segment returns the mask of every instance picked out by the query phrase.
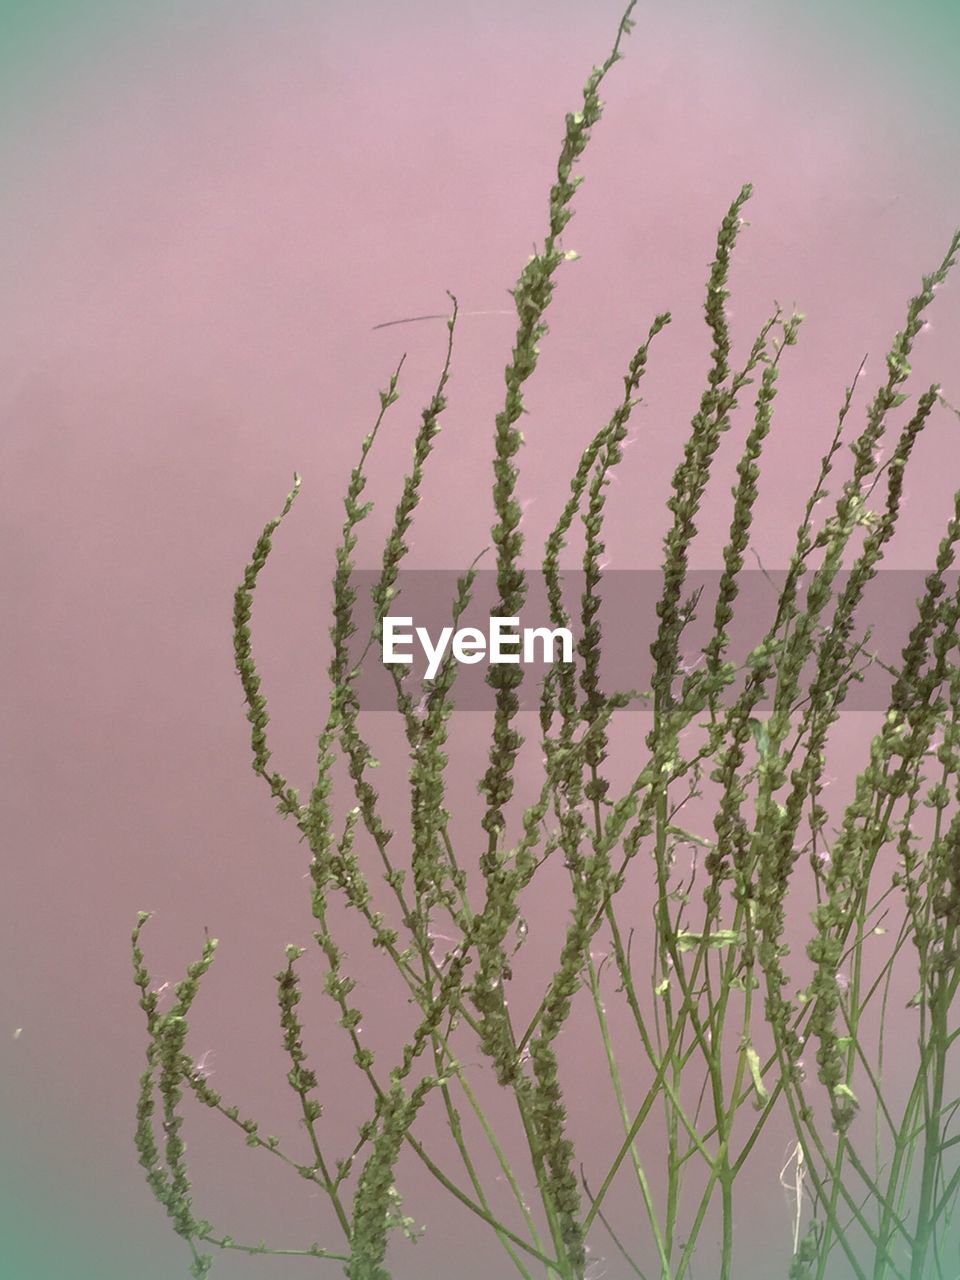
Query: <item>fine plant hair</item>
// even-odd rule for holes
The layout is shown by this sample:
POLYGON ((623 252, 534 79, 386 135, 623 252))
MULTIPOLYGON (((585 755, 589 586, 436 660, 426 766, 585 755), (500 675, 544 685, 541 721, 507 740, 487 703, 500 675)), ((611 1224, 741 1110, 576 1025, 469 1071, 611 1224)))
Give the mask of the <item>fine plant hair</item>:
MULTIPOLYGON (((250 644, 254 591, 301 479, 261 535, 234 598, 234 651, 248 713, 253 768, 308 846, 313 937, 326 969, 324 988, 370 1106, 351 1148, 334 1153, 323 1123, 331 1088, 310 1065, 299 1011, 303 946, 288 945, 276 981, 281 1036, 299 1129, 291 1139, 272 1136, 212 1088, 187 1047, 190 1013, 218 943, 209 937, 165 1012, 144 961, 141 912, 131 942, 149 1043, 137 1110, 136 1147, 150 1187, 190 1250, 190 1275, 207 1275, 216 1249, 310 1257, 353 1280, 389 1280, 388 1249, 419 1236, 397 1189, 407 1162, 420 1162, 449 1206, 486 1224, 502 1253, 502 1275, 593 1280, 602 1249, 615 1275, 676 1279, 737 1276, 747 1250, 742 1173, 766 1149, 789 1195, 781 1274, 793 1280, 923 1280, 957 1275, 959 1158, 955 999, 960 977, 960 592, 947 583, 960 533, 960 489, 890 685, 889 703, 836 825, 823 802, 830 735, 851 689, 878 660, 856 619, 900 519, 904 478, 921 431, 948 405, 937 384, 913 392, 910 360, 929 306, 960 252, 960 232, 908 305, 859 428, 852 426, 859 375, 845 393, 763 635, 749 651, 733 655, 732 627, 749 552, 763 450, 772 427, 781 365, 798 339, 803 316, 775 307, 738 363, 726 308, 731 265, 752 188, 744 185, 721 220, 704 303, 711 362, 671 484, 650 689, 604 692, 601 681, 605 501, 624 450, 641 383, 670 313, 653 316, 623 378, 623 394, 585 447, 540 562, 552 624, 576 629, 575 660, 550 667, 538 696, 542 781, 525 806, 517 793, 521 665, 488 665, 493 725, 484 776, 479 857, 468 860, 447 806, 448 733, 458 668, 448 652, 434 680, 418 683, 391 665, 395 705, 409 751, 409 827, 396 842, 376 787, 357 685, 363 657, 379 649, 446 399, 459 308, 452 294, 445 361, 420 423, 372 591, 373 625, 358 656, 354 552, 372 504, 363 497, 375 440, 399 394, 400 360, 349 479, 334 574, 328 713, 318 741, 316 778, 305 797, 271 766, 267 706, 250 644), (291 1249, 229 1236, 195 1210, 182 1133, 187 1094, 225 1118, 245 1141, 314 1186, 330 1205, 331 1239, 291 1249), (576 1013, 592 1016, 620 1135, 612 1151, 582 1144, 568 1111, 561 1035, 576 1013), (351 913, 407 993, 413 1028, 390 1060, 359 1034, 369 1020, 338 931, 351 913), (750 423, 739 459, 712 617, 690 583, 689 557, 722 438, 739 414, 750 423), (530 1020, 520 1020, 507 995, 526 958, 525 893, 548 876, 567 887, 566 923, 548 972, 523 970, 539 991, 530 1020), (612 755, 619 718, 641 704, 650 727, 623 787, 612 755), (885 1085, 891 1007, 906 982, 914 992, 896 1054, 902 1086, 885 1085), (582 590, 575 619, 566 604, 560 563, 574 536, 582 537, 582 590), (684 634, 697 615, 711 620, 697 663, 684 655, 684 634), (613 1188, 634 1198, 636 1233, 613 1218, 613 1188), (713 816, 694 832, 681 811, 695 801, 713 816), (475 1073, 485 1062, 487 1086, 511 1105, 491 1108, 475 1073), (426 1113, 446 1119, 441 1151, 426 1113), (800 963, 786 942, 807 937, 800 963), (834 481, 848 445, 850 476, 834 481)), ((513 292, 518 326, 493 439, 493 542, 498 616, 518 617, 529 589, 517 488, 525 384, 534 373, 564 250, 563 235, 581 178, 572 174, 603 111, 598 92, 633 24, 630 0, 607 60, 588 75, 579 111, 567 115, 543 247, 526 261, 513 292)), ((475 595, 479 558, 460 578, 451 609, 455 625, 475 595)))

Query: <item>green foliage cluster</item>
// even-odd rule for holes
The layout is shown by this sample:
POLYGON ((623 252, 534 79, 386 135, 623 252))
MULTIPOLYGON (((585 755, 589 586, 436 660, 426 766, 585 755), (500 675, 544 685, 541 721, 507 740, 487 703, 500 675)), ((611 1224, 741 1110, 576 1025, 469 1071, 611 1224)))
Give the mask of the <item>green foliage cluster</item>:
MULTIPOLYGON (((350 1280, 386 1280, 390 1236, 418 1236, 395 1185, 402 1151, 424 1164, 442 1193, 487 1224, 519 1276, 579 1280, 592 1276, 589 1240, 602 1235, 622 1274, 686 1280, 708 1221, 719 1229, 710 1275, 733 1277, 736 1183, 772 1119, 790 1125, 792 1154, 780 1177, 796 1200, 783 1270, 793 1280, 825 1280, 839 1264, 859 1280, 919 1280, 956 1275, 958 1152, 954 1006, 960 975, 960 593, 946 588, 960 532, 960 490, 893 681, 889 707, 838 827, 830 832, 823 797, 829 732, 872 658, 856 613, 899 521, 904 474, 918 436, 943 400, 936 385, 910 400, 910 358, 925 312, 960 251, 960 233, 911 301, 860 432, 849 443, 853 467, 820 527, 815 518, 843 444, 856 384, 848 389, 765 636, 738 664, 730 658, 731 635, 783 356, 796 343, 802 316, 775 310, 736 369, 725 301, 749 187, 742 188, 720 225, 704 308, 712 343, 711 367, 671 487, 651 691, 604 694, 599 679, 604 509, 653 344, 671 316, 658 314, 624 374, 624 396, 584 450, 542 560, 553 626, 568 626, 559 562, 578 519, 582 525, 584 582, 575 663, 550 668, 539 699, 543 782, 511 841, 507 835, 522 737, 517 727, 522 667, 490 666, 495 701, 478 868, 465 868, 456 852, 446 800, 447 737, 456 667, 448 654, 435 680, 414 693, 393 667, 397 708, 409 747, 409 828, 399 862, 370 776, 376 762, 363 734, 351 641, 356 631, 353 551, 372 504, 363 500, 369 452, 399 389, 398 366, 349 480, 335 574, 329 714, 318 743, 317 778, 306 802, 270 764, 267 709, 250 645, 254 587, 300 482, 259 539, 234 601, 235 656, 250 719, 253 768, 308 842, 314 938, 326 962, 326 990, 372 1106, 351 1151, 332 1159, 323 1132, 324 1085, 309 1065, 299 1016, 301 946, 290 946, 276 979, 282 1041, 308 1147, 299 1157, 219 1097, 187 1051, 188 1016, 217 945, 209 939, 164 1013, 143 960, 140 914, 133 936, 135 975, 149 1038, 135 1141, 149 1185, 191 1250, 193 1277, 211 1269, 209 1247, 337 1260, 350 1280), (188 1092, 329 1198, 342 1242, 287 1250, 237 1242, 195 1214, 185 1160, 181 1103, 188 1092), (559 1039, 578 997, 592 1008, 624 1137, 593 1187, 579 1161, 565 1102, 559 1039), (700 597, 688 593, 688 557, 719 444, 741 406, 752 420, 739 462, 710 638, 692 669, 680 650, 700 597), (329 908, 334 898, 357 915, 408 991, 418 1025, 388 1068, 359 1037, 364 1017, 329 908), (527 930, 520 899, 545 866, 562 861, 569 887, 569 915, 560 949, 529 1024, 518 1026, 506 996, 527 930), (897 1101, 884 1086, 884 1044, 891 990, 913 969, 911 1084, 897 1101), (653 714, 642 767, 619 795, 610 777, 610 724, 639 697, 653 714), (786 938, 794 880, 809 875, 817 905, 807 924, 810 983, 792 992, 786 938), (478 1046, 515 1108, 516 1131, 507 1142, 483 1107, 459 1044, 478 1046), (633 1179, 653 1262, 637 1259, 604 1209, 618 1175, 633 1179), (639 974, 623 892, 631 875, 652 903, 649 973, 639 974), (424 1145, 420 1115, 432 1099, 442 1107, 463 1171, 455 1175, 424 1145), (515 1204, 513 1218, 493 1206, 486 1173, 466 1133, 464 1105, 515 1204), (607 971, 635 1037, 626 1049, 612 1032, 602 982, 607 971), (678 825, 682 806, 705 795, 716 807, 708 835, 678 825), (338 822, 333 777, 340 753, 354 804, 338 822), (644 1159, 638 1137, 655 1115, 665 1139, 644 1159), (356 851, 359 834, 381 862, 383 889, 356 851), (444 958, 434 948, 440 928, 455 936, 444 958), (591 946, 602 929, 611 949, 599 960, 591 946), (678 868, 678 850, 696 851, 691 872, 678 868), (398 928, 374 902, 387 893, 398 928), (880 443, 893 432, 889 460, 881 466, 880 443), (506 1154, 519 1140, 526 1167, 506 1154)), ((494 437, 493 536, 500 615, 518 615, 527 591, 517 487, 525 383, 535 371, 568 223, 579 178, 571 175, 601 114, 599 90, 632 23, 633 0, 622 19, 611 56, 587 78, 581 111, 568 115, 543 248, 529 259, 513 292, 519 324, 494 437)), ((422 419, 373 592, 374 625, 364 652, 380 642, 443 409, 458 310, 453 299, 445 364, 422 419)), ((470 605, 477 562, 459 580, 454 620, 470 605)))

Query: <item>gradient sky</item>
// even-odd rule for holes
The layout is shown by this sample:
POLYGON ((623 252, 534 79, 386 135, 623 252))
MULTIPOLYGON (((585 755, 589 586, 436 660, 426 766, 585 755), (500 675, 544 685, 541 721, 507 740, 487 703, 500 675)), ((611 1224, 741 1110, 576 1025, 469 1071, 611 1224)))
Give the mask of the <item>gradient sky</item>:
MULTIPOLYGON (((255 635, 271 707, 277 767, 306 783, 324 705, 325 609, 342 489, 390 372, 406 350, 402 400, 372 459, 373 533, 382 529, 446 338, 440 321, 374 330, 376 323, 445 309, 450 288, 466 311, 501 311, 526 256, 544 239, 546 199, 567 110, 577 109, 584 75, 607 54, 620 8, 603 0, 449 0, 406 4, 241 0, 71 4, 0 2, 0 313, 0 513, 2 572, 4 892, 0 913, 0 1276, 26 1280, 183 1276, 186 1254, 148 1194, 132 1148, 132 1114, 144 1040, 128 966, 128 934, 138 908, 156 909, 146 945, 156 975, 175 979, 199 948, 205 924, 224 941, 198 1016, 197 1042, 215 1049, 216 1087, 285 1123, 272 979, 285 942, 310 938, 302 850, 252 776, 231 648, 231 596, 255 540, 300 471, 304 487, 259 591, 255 635)), ((533 563, 583 443, 619 399, 624 366, 657 310, 676 314, 650 361, 639 433, 610 504, 609 553, 617 568, 656 566, 666 517, 661 505, 709 358, 700 301, 718 222, 744 180, 756 185, 733 275, 732 317, 741 351, 776 301, 808 315, 784 373, 758 511, 757 545, 769 567, 782 565, 841 397, 866 352, 868 387, 922 274, 939 263, 960 216, 960 12, 954 4, 684 0, 640 4, 624 60, 611 73, 565 244, 583 257, 563 267, 526 419, 521 482, 533 563)), ((463 315, 445 422, 414 531, 411 564, 461 569, 488 540, 490 437, 514 330, 509 315, 463 315)), ((295 1185, 286 1204, 268 1170, 191 1109, 187 1136, 197 1168, 197 1209, 238 1235, 311 1240, 310 1203, 295 1185)), ((949 512, 960 465, 960 423, 941 413, 918 448, 891 566, 926 568, 949 512)), ((914 364, 918 389, 934 377, 960 405, 960 294, 955 280, 942 290, 914 364)), ((441 1218, 414 1256, 397 1252, 397 1280, 445 1274, 463 1224, 441 1218)), ((781 1264, 790 1221, 777 1192, 754 1259, 758 1276, 781 1264)), ((459 791, 467 805, 483 754, 467 727, 454 725, 459 791)), ((218 1257, 216 1277, 274 1277, 308 1267, 218 1257)), ((694 561, 712 568, 726 512, 720 483, 694 561)), ((414 1178, 411 1200, 428 1221, 431 1204, 414 1178)), ((465 1280, 492 1274, 479 1253, 465 1280)))

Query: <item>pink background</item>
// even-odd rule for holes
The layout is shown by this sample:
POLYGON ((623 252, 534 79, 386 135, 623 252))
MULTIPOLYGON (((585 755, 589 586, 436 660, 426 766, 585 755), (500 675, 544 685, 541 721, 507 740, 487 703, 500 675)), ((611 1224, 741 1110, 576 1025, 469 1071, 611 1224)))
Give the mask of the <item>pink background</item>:
MULTIPOLYGON (((379 501, 359 563, 373 565, 420 412, 438 372, 446 332, 439 321, 372 331, 379 322, 446 309, 448 287, 467 311, 501 309, 532 244, 543 244, 547 195, 564 124, 591 64, 606 56, 618 6, 524 3, 211 7, 115 32, 99 63, 62 82, 5 146, 8 165, 1 358, 5 887, 0 913, 0 1095, 16 1194, 55 1203, 55 1232, 76 1233, 83 1258, 152 1277, 186 1274, 185 1252, 149 1199, 132 1147, 133 1108, 145 1037, 129 970, 128 935, 138 908, 157 911, 144 939, 153 973, 176 981, 209 930, 223 941, 197 1010, 194 1047, 215 1050, 213 1084, 248 1112, 293 1131, 271 981, 287 941, 310 941, 304 850, 250 772, 245 720, 231 649, 231 597, 256 538, 300 471, 304 488, 263 579, 253 623, 279 769, 306 788, 324 707, 328 587, 343 487, 390 371, 407 350, 402 394, 372 457, 370 495, 379 501)), ((611 495, 608 543, 614 567, 657 565, 666 491, 706 371, 709 345, 699 312, 718 222, 744 180, 756 184, 733 276, 733 320, 741 359, 775 299, 808 315, 785 368, 764 472, 755 545, 769 568, 782 566, 842 396, 865 351, 870 392, 921 275, 939 263, 960 213, 960 168, 943 160, 955 119, 922 77, 892 78, 892 54, 843 28, 755 6, 647 6, 602 94, 608 106, 580 170, 586 177, 564 242, 583 258, 562 268, 540 368, 529 390, 520 496, 535 498, 524 524, 533 565, 583 444, 620 398, 623 369, 656 311, 671 308, 676 321, 654 346, 636 444, 611 495)), ((488 540, 491 432, 514 330, 509 315, 464 316, 458 333, 449 405, 413 535, 412 566, 462 568, 488 540)), ((187 1129, 200 1212, 234 1235, 296 1243, 318 1236, 308 1188, 275 1178, 270 1161, 192 1107, 187 1129)), ((919 445, 891 566, 927 567, 950 509, 960 458, 960 423, 942 412, 919 445)), ((440 1203, 411 1169, 407 1208, 430 1227, 420 1252, 397 1250, 396 1276, 413 1278, 476 1238, 475 1277, 496 1253, 483 1232, 440 1203)), ((915 363, 917 391, 933 378, 959 403, 957 283, 943 289, 915 363)), ((320 995, 305 1002, 317 1063, 338 1096, 329 1122, 346 1143, 356 1128, 338 1035, 320 995)), ((783 1262, 791 1220, 770 1172, 781 1163, 776 1143, 755 1175, 772 1208, 757 1225, 757 1266, 783 1262)), ((737 445, 726 440, 694 563, 716 565, 737 445)), ((455 794, 468 810, 484 757, 475 719, 453 726, 455 794)), ((216 1263, 221 1276, 287 1275, 298 1266, 226 1256, 216 1263)), ((372 1007, 376 975, 357 941, 354 952, 372 1007)), ((386 767, 382 787, 398 805, 402 779, 386 767)), ((531 927, 551 920, 550 898, 541 895, 531 927)), ((303 965, 317 988, 323 965, 313 952, 303 965)))

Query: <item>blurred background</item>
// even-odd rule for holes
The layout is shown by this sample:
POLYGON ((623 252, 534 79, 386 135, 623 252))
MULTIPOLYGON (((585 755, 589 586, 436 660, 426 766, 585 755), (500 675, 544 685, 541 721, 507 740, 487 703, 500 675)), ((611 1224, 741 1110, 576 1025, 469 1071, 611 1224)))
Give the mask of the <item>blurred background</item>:
MULTIPOLYGON (((129 935, 139 908, 156 912, 143 937, 154 980, 176 982, 210 930, 222 943, 198 1003, 190 1044, 227 1100, 302 1146, 277 1025, 274 980, 286 942, 311 942, 305 849, 253 774, 231 636, 232 594, 264 523, 279 511, 296 469, 304 486, 257 591, 253 634, 272 716, 273 765, 307 789, 325 708, 329 585, 343 489, 390 373, 406 351, 401 393, 371 457, 368 495, 377 501, 357 561, 372 568, 420 415, 441 366, 447 332, 440 320, 374 329, 394 319, 446 311, 450 289, 462 305, 446 414, 411 539, 411 566, 461 570, 489 540, 492 430, 514 334, 508 291, 546 229, 547 196, 568 110, 577 110, 585 75, 608 54, 620 15, 620 0, 411 0, 407 4, 240 0, 148 4, 5 0, 0 5, 0 442, 3 717, 0 1017, 0 1274, 21 1280, 165 1280, 187 1274, 188 1255, 149 1193, 131 1141, 146 1036, 130 974, 129 935)), ((959 218, 960 10, 948 3, 647 0, 602 93, 606 109, 578 172, 585 176, 563 244, 582 256, 561 268, 539 369, 529 388, 521 478, 530 564, 536 564, 582 446, 620 399, 624 368, 658 310, 676 317, 653 349, 633 446, 609 499, 610 568, 654 568, 667 519, 663 504, 709 361, 701 300, 719 221, 745 180, 755 185, 732 277, 731 322, 741 360, 775 301, 808 316, 783 368, 753 542, 767 568, 782 568, 845 389, 868 354, 860 414, 921 275, 939 265, 959 218)), ((235 1237, 295 1246, 335 1237, 309 1186, 242 1142, 215 1114, 188 1104, 186 1133, 198 1212, 235 1237)), ((403 1160, 400 1181, 408 1212, 429 1227, 423 1241, 390 1251, 395 1277, 508 1275, 496 1245, 403 1160)), ((940 411, 917 448, 891 568, 930 567, 960 473, 960 422, 940 411)), ((333 1146, 348 1146, 368 1106, 322 993, 322 959, 313 948, 303 962, 308 1044, 327 1096, 333 1146)), ((744 1223, 743 1276, 786 1274, 793 1218, 777 1179, 783 1143, 776 1135, 750 1171, 765 1211, 744 1223)), ((960 405, 960 294, 956 280, 941 289, 914 361, 916 391, 933 379, 960 405)), ((451 794, 467 860, 475 860, 485 722, 466 712, 451 724, 451 794)), ((406 1016, 357 936, 348 948, 372 1038, 393 1059, 406 1016)), ((616 1140, 616 1115, 570 1042, 569 1094, 586 1154, 616 1140)), ((694 563, 716 568, 736 448, 724 446, 694 563)), ((218 1255, 215 1276, 339 1275, 339 1264, 218 1255)), ((380 787, 402 822, 403 756, 374 715, 369 730, 386 745, 380 787)), ((564 922, 560 882, 529 909, 532 956, 564 922)), ((839 730, 849 761, 871 718, 858 711, 839 730)), ((618 1280, 624 1267, 601 1242, 597 1273, 618 1280)), ((619 1203, 641 1249, 644 1226, 627 1193, 619 1203)))

